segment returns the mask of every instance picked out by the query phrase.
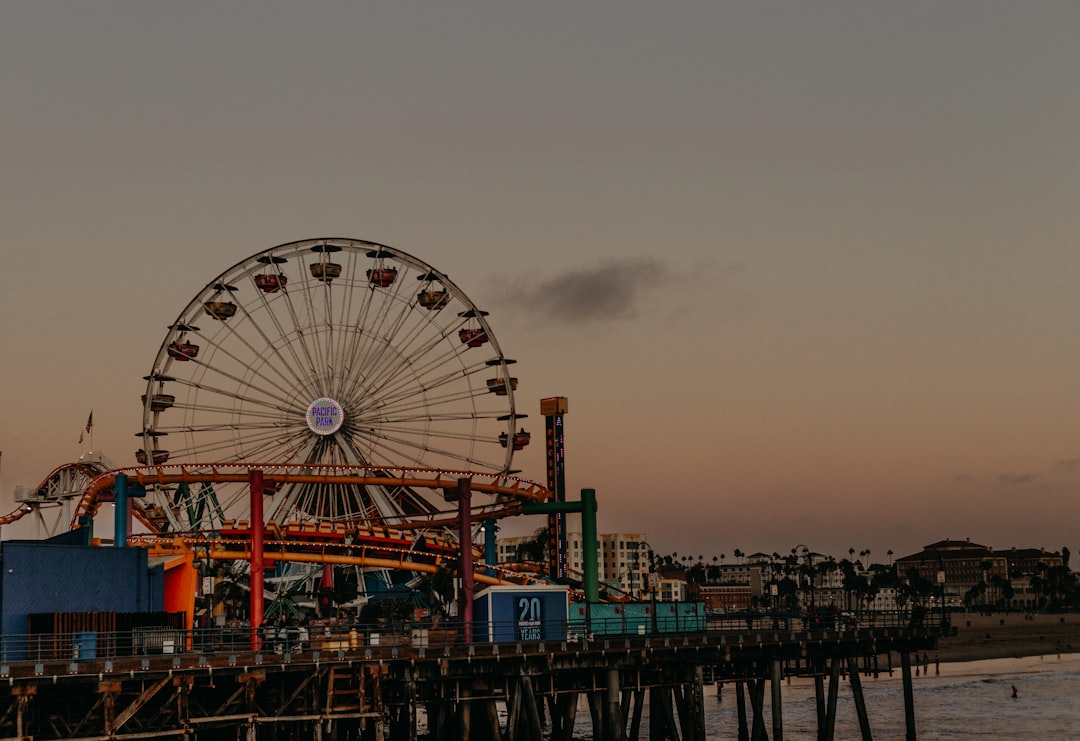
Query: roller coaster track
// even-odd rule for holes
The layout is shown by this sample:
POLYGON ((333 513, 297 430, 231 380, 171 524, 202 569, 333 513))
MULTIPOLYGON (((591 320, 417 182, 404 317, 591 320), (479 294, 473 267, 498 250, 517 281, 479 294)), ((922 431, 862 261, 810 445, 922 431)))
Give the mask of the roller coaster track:
MULTIPOLYGON (((118 474, 124 474, 145 488, 183 483, 240 483, 249 481, 254 470, 261 470, 268 493, 285 484, 328 484, 438 489, 447 490, 456 488, 458 479, 468 478, 472 491, 495 496, 495 502, 474 507, 474 518, 494 519, 519 514, 521 505, 527 502, 544 502, 551 496, 549 490, 537 483, 515 477, 435 469, 377 467, 342 465, 253 463, 231 464, 184 464, 135 467, 113 470, 100 474, 89 483, 74 513, 71 524, 74 528, 84 515, 94 515, 104 500, 102 495, 110 491, 118 474)), ((426 528, 453 524, 457 518, 457 508, 449 508, 445 511, 415 517, 409 521, 393 523, 398 528, 426 528)), ((135 508, 135 515, 152 532, 161 534, 157 526, 135 508)))
POLYGON ((55 504, 65 499, 72 499, 84 493, 86 486, 105 472, 105 468, 95 462, 76 462, 59 466, 49 473, 33 491, 29 498, 24 498, 15 510, 0 517, 0 526, 11 524, 21 519, 33 511, 33 504, 55 504))
MULTIPOLYGON (((43 501, 79 497, 69 526, 74 530, 87 515, 94 517, 103 503, 112 501, 115 478, 122 473, 143 488, 188 484, 249 483, 253 471, 260 470, 267 493, 273 493, 286 484, 303 483, 457 490, 459 479, 468 478, 472 492, 490 495, 470 509, 474 521, 520 515, 523 503, 547 501, 551 492, 539 484, 516 477, 434 469, 297 464, 174 464, 106 470, 93 464, 73 463, 56 468, 36 490, 43 501), (85 487, 81 493, 71 489, 75 480, 85 487)), ((454 562, 455 549, 429 536, 406 545, 391 539, 410 540, 408 532, 445 530, 458 525, 457 506, 448 502, 446 510, 411 517, 388 528, 371 528, 371 523, 341 522, 298 530, 268 522, 263 546, 265 560, 326 565, 330 564, 431 573, 454 562)), ((192 549, 212 561, 245 561, 251 558, 250 528, 246 520, 235 523, 227 530, 163 533, 138 500, 133 499, 132 514, 150 532, 129 537, 129 545, 144 547, 159 556, 192 549)), ((478 563, 475 581, 488 584, 518 584, 543 581, 530 575, 478 563)), ((32 510, 24 503, 18 509, 0 519, 0 525, 16 521, 32 510)))
MULTIPOLYGON (((434 574, 442 567, 454 568, 454 559, 448 559, 445 554, 425 552, 421 550, 370 545, 365 543, 337 544, 309 541, 278 540, 264 542, 264 562, 268 564, 276 561, 322 565, 343 565, 434 574)), ((148 534, 129 538, 129 545, 146 548, 156 557, 192 551, 210 560, 221 561, 251 561, 251 541, 244 539, 208 539, 204 537, 159 537, 148 534)), ((492 585, 547 583, 544 579, 515 570, 477 562, 474 578, 477 582, 492 585)))

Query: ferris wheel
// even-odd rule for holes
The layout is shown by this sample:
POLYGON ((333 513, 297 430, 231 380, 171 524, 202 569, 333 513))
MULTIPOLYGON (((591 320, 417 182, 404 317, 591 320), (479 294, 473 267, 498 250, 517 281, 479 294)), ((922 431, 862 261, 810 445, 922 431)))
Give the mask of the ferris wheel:
MULTIPOLYGON (((314 239, 283 244, 253 255, 213 278, 187 305, 166 331, 142 396, 143 421, 136 458, 140 465, 165 466, 187 463, 265 463, 437 469, 511 475, 513 454, 529 443, 513 398, 518 383, 483 312, 443 272, 396 248, 356 239, 314 239)), ((277 520, 320 520, 398 524, 447 506, 428 495, 402 487, 293 483, 275 494, 266 515, 277 520)), ((211 530, 228 520, 247 517, 247 487, 240 485, 156 488, 148 494, 145 510, 160 531, 211 530)))

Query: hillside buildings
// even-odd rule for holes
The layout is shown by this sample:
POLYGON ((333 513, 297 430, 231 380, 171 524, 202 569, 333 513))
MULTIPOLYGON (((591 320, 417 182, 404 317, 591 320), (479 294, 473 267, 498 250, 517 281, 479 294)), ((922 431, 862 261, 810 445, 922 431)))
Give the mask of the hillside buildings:
MULTIPOLYGON (((608 598, 633 600, 702 601, 708 610, 717 613, 755 609, 903 610, 916 603, 935 610, 943 605, 950 608, 1035 610, 1048 605, 1056 593, 1077 582, 1068 568, 1068 554, 1030 548, 997 551, 983 544, 948 539, 929 544, 919 552, 893 559, 890 550, 887 564, 870 562, 870 551, 848 552, 848 558, 838 559, 798 546, 786 554, 738 554, 732 563, 720 558, 660 556, 653 551, 644 533, 609 533, 598 536, 599 579, 608 598)), ((538 560, 535 536, 499 539, 498 549, 500 563, 538 560)), ((568 572, 574 579, 581 579, 582 546, 580 530, 568 532, 568 572)))

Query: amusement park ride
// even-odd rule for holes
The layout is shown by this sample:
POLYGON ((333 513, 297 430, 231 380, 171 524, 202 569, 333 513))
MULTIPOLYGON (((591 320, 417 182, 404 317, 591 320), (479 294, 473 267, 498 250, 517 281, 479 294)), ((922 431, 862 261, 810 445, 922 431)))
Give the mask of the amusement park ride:
MULTIPOLYGON (((521 582, 538 578, 495 568, 494 521, 553 498, 564 502, 561 423, 566 399, 544 400, 548 428, 548 488, 517 477, 512 458, 532 441, 514 396, 519 384, 486 316, 446 274, 397 248, 355 239, 313 239, 279 245, 246 258, 210 280, 171 322, 153 361, 142 396, 142 422, 133 467, 115 468, 100 456, 56 468, 34 491, 21 493, 18 510, 0 519, 1 525, 29 515, 44 523, 43 510, 59 506, 68 529, 90 528, 103 502, 116 502, 115 546, 145 546, 155 555, 189 553, 189 560, 223 565, 240 581, 265 570, 292 584, 332 579, 333 566, 355 569, 360 583, 378 591, 406 585, 418 576, 479 558, 474 579, 488 583, 521 582), (450 495, 463 480, 477 496, 466 514, 450 495), (484 551, 474 551, 475 532, 458 533, 464 517, 488 532, 484 551)), ((553 551, 549 573, 565 577, 565 556, 553 551)), ((556 543, 565 542, 563 519, 549 511, 556 543)))

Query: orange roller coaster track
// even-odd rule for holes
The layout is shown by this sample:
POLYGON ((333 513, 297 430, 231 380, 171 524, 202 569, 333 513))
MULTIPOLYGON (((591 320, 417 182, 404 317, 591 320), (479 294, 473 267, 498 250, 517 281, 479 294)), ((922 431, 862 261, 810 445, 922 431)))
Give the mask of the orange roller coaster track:
MULTIPOLYGON (((267 565, 275 561, 297 563, 345 565, 433 574, 444 566, 453 569, 452 564, 444 564, 441 559, 420 551, 367 546, 360 544, 327 549, 324 544, 283 541, 268 541, 265 545, 264 559, 267 565)), ((133 536, 129 541, 130 545, 148 548, 155 556, 193 551, 210 560, 223 561, 251 561, 251 542, 242 540, 210 540, 199 538, 173 538, 150 536, 133 536)), ((480 563, 473 576, 477 582, 492 585, 542 583, 546 581, 520 571, 480 563)))
MULTIPOLYGON (((134 467, 109 471, 98 476, 89 483, 72 517, 72 528, 86 515, 95 515, 102 502, 102 495, 111 490, 117 475, 124 474, 145 488, 183 483, 240 483, 249 481, 254 470, 261 470, 267 491, 273 491, 285 484, 325 484, 420 488, 429 489, 454 489, 461 478, 469 478, 472 491, 491 495, 496 498, 495 503, 478 506, 475 510, 477 518, 494 519, 519 514, 524 503, 546 501, 552 496, 548 489, 534 482, 512 476, 436 469, 307 464, 247 463, 223 464, 182 464, 134 467)), ((445 511, 400 518, 393 526, 401 528, 444 526, 457 522, 456 509, 449 508, 445 511)), ((159 533, 158 528, 136 510, 135 514, 151 532, 159 533)))

